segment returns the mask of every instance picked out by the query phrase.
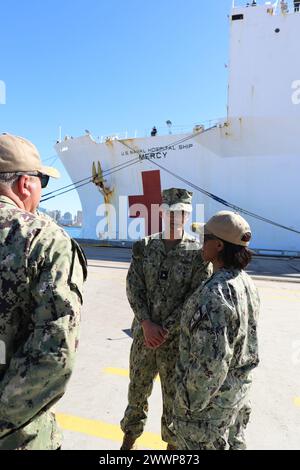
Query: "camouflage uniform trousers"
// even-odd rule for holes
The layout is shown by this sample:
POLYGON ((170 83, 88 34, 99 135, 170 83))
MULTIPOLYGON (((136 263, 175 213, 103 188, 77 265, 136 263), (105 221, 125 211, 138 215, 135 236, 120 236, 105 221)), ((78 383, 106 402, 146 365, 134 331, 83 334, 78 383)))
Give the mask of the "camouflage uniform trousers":
POLYGON ((169 428, 173 418, 173 405, 175 393, 175 381, 176 375, 175 368, 178 356, 179 346, 179 331, 170 335, 166 342, 154 351, 145 347, 143 333, 140 326, 133 332, 133 341, 130 354, 130 381, 128 393, 128 405, 121 423, 121 428, 124 433, 129 433, 137 439, 143 432, 146 423, 148 412, 148 399, 151 394, 155 377, 159 374, 161 384, 163 404, 163 411, 161 421, 161 427, 162 439, 166 442, 172 445, 176 445, 175 437, 169 428))
POLYGON ((251 406, 250 402, 246 402, 242 408, 239 411, 235 421, 234 425, 230 427, 228 441, 230 450, 246 450, 247 446, 246 447, 245 431, 249 422, 251 413, 251 406))
POLYGON ((204 412, 200 420, 191 421, 175 420, 171 428, 176 432, 177 444, 177 448, 181 450, 246 450, 245 431, 250 418, 251 409, 250 402, 246 401, 242 406, 231 409, 220 409, 215 408, 213 414, 215 419, 210 419, 209 412, 206 420, 204 412))

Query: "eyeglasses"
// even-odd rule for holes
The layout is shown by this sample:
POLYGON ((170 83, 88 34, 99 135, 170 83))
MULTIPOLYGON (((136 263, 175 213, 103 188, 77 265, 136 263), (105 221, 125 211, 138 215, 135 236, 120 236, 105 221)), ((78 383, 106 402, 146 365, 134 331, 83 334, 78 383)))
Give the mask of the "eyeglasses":
POLYGON ((47 175, 37 172, 17 172, 16 175, 19 176, 27 175, 30 176, 34 176, 39 177, 41 182, 41 186, 43 189, 47 187, 50 177, 51 176, 47 175))

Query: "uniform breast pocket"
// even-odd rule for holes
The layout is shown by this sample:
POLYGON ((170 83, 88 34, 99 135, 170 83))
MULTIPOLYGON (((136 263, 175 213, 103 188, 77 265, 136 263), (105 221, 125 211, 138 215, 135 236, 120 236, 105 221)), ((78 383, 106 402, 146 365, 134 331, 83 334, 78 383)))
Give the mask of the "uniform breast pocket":
POLYGON ((143 271, 145 279, 147 285, 151 284, 157 280, 158 279, 159 271, 159 265, 154 261, 156 260, 146 257, 143 261, 143 271))
POLYGON ((179 284, 181 284, 185 285, 190 283, 191 282, 192 272, 192 265, 189 263, 179 263, 174 265, 172 272, 174 280, 179 284))

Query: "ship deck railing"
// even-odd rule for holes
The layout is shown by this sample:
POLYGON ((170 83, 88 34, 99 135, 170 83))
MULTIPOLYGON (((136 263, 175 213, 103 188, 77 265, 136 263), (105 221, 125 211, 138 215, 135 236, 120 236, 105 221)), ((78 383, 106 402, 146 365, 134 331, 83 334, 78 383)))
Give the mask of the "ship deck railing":
POLYGON ((251 7, 255 7, 259 6, 266 5, 272 9, 274 15, 283 14, 281 13, 288 14, 300 13, 300 1, 296 0, 285 0, 284 3, 281 3, 281 0, 269 1, 256 0, 256 4, 254 4, 253 0, 232 0, 232 8, 247 7, 245 6, 251 7))
MULTIPOLYGON (((156 126, 157 132, 156 137, 168 135, 189 134, 193 133, 197 127, 201 127, 205 130, 216 126, 224 123, 227 120, 224 118, 218 118, 198 122, 192 125, 182 125, 160 126, 156 126)), ((120 132, 106 133, 96 138, 100 143, 104 143, 107 139, 114 140, 124 140, 134 138, 142 138, 151 137, 151 133, 154 126, 151 128, 147 128, 142 131, 137 129, 133 131, 129 130, 122 131, 120 132)))

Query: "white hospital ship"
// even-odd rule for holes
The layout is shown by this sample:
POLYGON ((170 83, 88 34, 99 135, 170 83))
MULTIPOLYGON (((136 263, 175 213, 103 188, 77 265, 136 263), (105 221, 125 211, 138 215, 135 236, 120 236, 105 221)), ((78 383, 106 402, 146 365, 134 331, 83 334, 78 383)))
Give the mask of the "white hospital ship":
POLYGON ((300 255, 300 61, 299 40, 300 24, 299 1, 290 2, 282 1, 262 4, 251 1, 243 6, 233 5, 230 17, 230 48, 227 116, 205 127, 202 123, 184 133, 163 135, 159 132, 155 136, 135 137, 116 135, 96 140, 89 133, 77 138, 66 138, 56 144, 55 149, 74 183, 94 174, 95 184, 77 184, 83 211, 83 238, 92 239, 130 240, 141 237, 154 230, 134 204, 144 203, 147 208, 152 204, 160 204, 160 190, 171 187, 182 187, 193 191, 193 219, 204 217, 206 221, 214 212, 228 208, 227 203, 246 210, 260 217, 245 215, 251 224, 254 235, 251 247, 262 252, 294 255, 300 255), (270 224, 260 218, 267 219, 285 227, 270 224), (200 210, 204 204, 204 215, 200 210))

